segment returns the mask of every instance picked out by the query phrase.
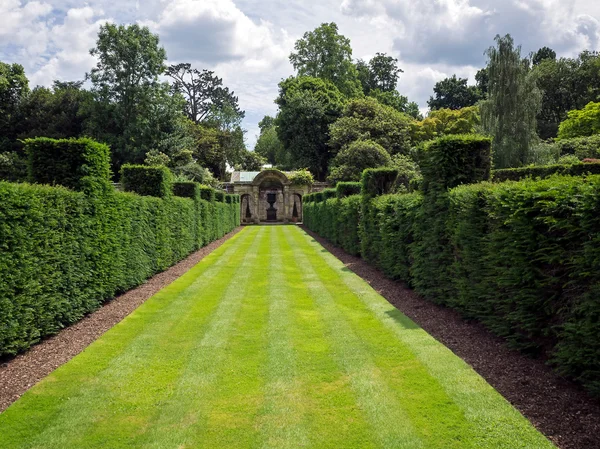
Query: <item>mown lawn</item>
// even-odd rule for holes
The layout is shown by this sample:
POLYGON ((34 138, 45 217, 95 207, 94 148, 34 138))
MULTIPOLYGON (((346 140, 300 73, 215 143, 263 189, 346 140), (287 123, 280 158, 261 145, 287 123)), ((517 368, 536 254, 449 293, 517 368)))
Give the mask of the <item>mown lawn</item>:
POLYGON ((73 360, 56 370, 0 415, 0 448, 299 448, 530 448, 540 449, 554 447, 472 369, 398 311, 296 226, 247 227, 182 277, 158 293, 73 360))

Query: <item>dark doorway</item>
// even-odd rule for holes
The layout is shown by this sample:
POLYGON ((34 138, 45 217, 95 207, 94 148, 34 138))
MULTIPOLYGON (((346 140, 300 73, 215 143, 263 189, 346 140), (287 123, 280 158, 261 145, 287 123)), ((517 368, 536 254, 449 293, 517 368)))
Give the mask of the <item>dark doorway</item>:
POLYGON ((277 219, 277 209, 273 206, 276 201, 276 194, 274 193, 267 193, 267 201, 269 205, 267 209, 267 221, 276 221, 277 219))

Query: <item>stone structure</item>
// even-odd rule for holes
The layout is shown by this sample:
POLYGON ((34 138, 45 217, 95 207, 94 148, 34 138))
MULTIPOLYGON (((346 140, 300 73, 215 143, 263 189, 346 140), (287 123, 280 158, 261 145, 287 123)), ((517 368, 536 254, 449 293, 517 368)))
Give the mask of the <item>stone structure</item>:
POLYGON ((242 223, 279 222, 285 223, 302 221, 302 199, 305 194, 320 191, 327 187, 327 183, 315 183, 311 186, 305 185, 293 185, 287 177, 293 173, 285 172, 274 169, 267 169, 259 172, 242 172, 236 171, 232 173, 231 181, 225 185, 228 192, 240 195, 241 217, 242 223))

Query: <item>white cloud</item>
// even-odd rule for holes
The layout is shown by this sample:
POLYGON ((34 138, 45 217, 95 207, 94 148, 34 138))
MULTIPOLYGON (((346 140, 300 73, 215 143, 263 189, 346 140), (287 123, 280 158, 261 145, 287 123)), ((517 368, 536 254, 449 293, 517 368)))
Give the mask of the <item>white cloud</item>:
POLYGON ((25 57, 41 53, 46 50, 48 31, 48 27, 46 22, 42 20, 51 13, 52 8, 51 4, 34 1, 24 4, 19 0, 3 0, 0 4, 0 16, 2 19, 0 22, 0 47, 10 45, 19 47, 20 54, 25 57))

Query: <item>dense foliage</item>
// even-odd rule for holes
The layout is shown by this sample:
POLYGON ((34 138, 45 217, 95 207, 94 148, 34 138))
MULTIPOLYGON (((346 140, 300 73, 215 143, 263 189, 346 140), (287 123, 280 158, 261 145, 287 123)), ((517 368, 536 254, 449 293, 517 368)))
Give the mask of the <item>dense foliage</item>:
POLYGON ((437 82, 433 88, 435 97, 431 97, 428 101, 428 105, 432 111, 439 109, 459 109, 472 106, 476 104, 482 98, 482 94, 476 86, 468 86, 466 78, 457 78, 455 74, 451 77, 437 82))
POLYGON ((370 140, 358 140, 344 147, 333 159, 330 164, 330 172, 328 179, 333 185, 341 181, 359 181, 364 170, 368 168, 376 168, 391 165, 392 160, 389 154, 382 146, 375 142, 370 140))
MULTIPOLYGON (((592 393, 600 396, 600 344, 595 336, 599 333, 600 304, 597 299, 600 291, 597 276, 600 257, 598 240, 600 192, 600 176, 553 176, 548 179, 498 183, 480 182, 489 176, 490 160, 490 141, 484 138, 460 136, 440 139, 427 146, 421 158, 424 179, 423 192, 389 195, 390 178, 380 184, 372 170, 365 171, 363 194, 332 200, 313 195, 304 210, 305 222, 308 227, 356 255, 359 247, 361 256, 390 276, 414 286, 422 294, 434 301, 455 308, 468 317, 479 320, 495 333, 506 338, 512 346, 533 353, 545 353, 559 372, 581 382, 592 393), (359 237, 351 243, 341 241, 346 234, 359 237)), ((588 167, 596 164, 577 164, 570 167, 588 167)))
MULTIPOLYGON (((0 338, 0 355, 14 354, 27 348, 41 339, 80 319, 116 294, 138 285, 151 275, 165 269, 198 248, 223 235, 239 224, 239 205, 237 196, 230 196, 229 202, 216 203, 214 189, 179 185, 174 192, 182 198, 161 194, 164 198, 117 192, 109 185, 108 156, 105 146, 86 140, 64 140, 36 139, 27 142, 28 151, 35 156, 30 163, 36 167, 42 159, 37 158, 43 149, 49 152, 59 149, 69 157, 65 159, 78 178, 65 176, 64 167, 55 167, 53 182, 79 187, 85 181, 85 192, 78 192, 61 187, 0 182, 0 338), (83 167, 73 167, 78 160, 83 167)), ((126 178, 134 173, 170 175, 166 168, 144 167, 129 171, 125 165, 126 178)), ((34 168, 32 180, 49 182, 34 168)), ((144 183, 146 179, 136 178, 136 182, 144 183)))
POLYGON ((570 111, 567 115, 567 119, 562 122, 559 127, 558 136, 559 139, 566 139, 580 137, 587 137, 593 135, 600 134, 600 102, 589 102, 583 109, 570 111))

